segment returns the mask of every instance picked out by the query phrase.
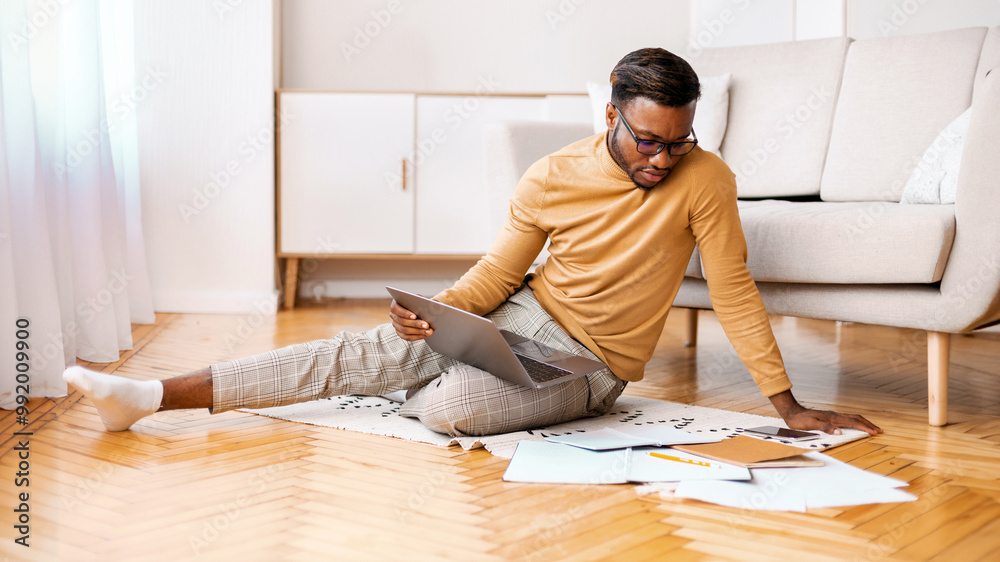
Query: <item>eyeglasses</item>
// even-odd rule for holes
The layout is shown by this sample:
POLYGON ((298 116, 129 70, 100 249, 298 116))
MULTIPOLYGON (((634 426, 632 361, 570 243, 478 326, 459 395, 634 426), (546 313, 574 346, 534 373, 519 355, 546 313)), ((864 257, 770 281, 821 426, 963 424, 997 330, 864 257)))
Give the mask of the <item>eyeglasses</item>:
POLYGON ((635 140, 638 152, 645 155, 657 155, 666 148, 671 156, 682 156, 691 152, 698 143, 694 130, 692 129, 691 134, 692 140, 688 140, 668 143, 664 143, 650 140, 640 140, 633 131, 620 109, 612 103, 612 107, 614 107, 631 136, 635 140))

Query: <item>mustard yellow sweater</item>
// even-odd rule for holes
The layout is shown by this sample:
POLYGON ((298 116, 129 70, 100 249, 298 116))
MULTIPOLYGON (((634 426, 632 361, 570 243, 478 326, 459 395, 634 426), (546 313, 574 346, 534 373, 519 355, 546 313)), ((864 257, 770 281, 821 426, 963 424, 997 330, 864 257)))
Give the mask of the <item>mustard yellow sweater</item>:
POLYGON ((641 381, 697 242, 702 259, 713 307, 731 342, 765 397, 791 388, 763 303, 746 266, 747 249, 737 210, 735 176, 720 158, 698 148, 684 157, 663 182, 647 192, 636 187, 613 160, 605 144, 604 133, 577 142, 533 164, 520 181, 510 202, 509 219, 488 253, 453 286, 435 299, 482 316, 496 308, 522 284, 524 276, 548 238, 550 257, 527 280, 540 304, 567 332, 602 359, 621 380, 641 381))

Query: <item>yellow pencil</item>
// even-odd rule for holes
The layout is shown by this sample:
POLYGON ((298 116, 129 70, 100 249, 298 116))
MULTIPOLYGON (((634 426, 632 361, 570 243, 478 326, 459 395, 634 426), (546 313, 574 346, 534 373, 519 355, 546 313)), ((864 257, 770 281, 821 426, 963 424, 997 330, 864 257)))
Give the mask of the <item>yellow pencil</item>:
POLYGON ((707 462, 694 460, 690 459, 673 456, 666 455, 654 452, 649 452, 650 456, 678 462, 688 463, 700 466, 711 467, 718 468, 718 466, 707 462))

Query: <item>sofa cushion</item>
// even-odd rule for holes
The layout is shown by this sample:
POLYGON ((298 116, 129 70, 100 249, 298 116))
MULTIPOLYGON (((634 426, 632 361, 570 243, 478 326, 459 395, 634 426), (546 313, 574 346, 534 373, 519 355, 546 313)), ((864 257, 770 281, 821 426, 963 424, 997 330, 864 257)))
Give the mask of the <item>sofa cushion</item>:
POLYGON ((822 202, 765 201, 740 201, 740 215, 748 246, 748 267, 754 279, 760 281, 855 284, 872 283, 931 283, 941 280, 955 234, 954 205, 909 205, 885 202, 830 203, 822 202))
POLYGON ((912 35, 854 41, 849 49, 821 186, 821 196, 824 201, 899 201, 906 181, 921 155, 943 128, 970 106, 975 72, 987 29, 980 27, 920 35, 912 35))
POLYGON ((708 49, 692 54, 689 61, 699 75, 710 76, 732 73, 729 95, 729 117, 721 150, 724 159, 737 175, 739 197, 780 197, 818 194, 836 98, 849 39, 835 38, 763 45, 708 49))
POLYGON ((700 260, 700 255, 697 246, 694 249, 685 274, 686 277, 691 277, 699 279, 704 279, 704 275, 700 260))

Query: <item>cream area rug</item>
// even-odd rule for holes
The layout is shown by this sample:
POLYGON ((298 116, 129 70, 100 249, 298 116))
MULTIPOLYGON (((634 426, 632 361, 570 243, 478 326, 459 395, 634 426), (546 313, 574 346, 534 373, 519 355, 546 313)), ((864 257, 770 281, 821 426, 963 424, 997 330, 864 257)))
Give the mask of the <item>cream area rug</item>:
MULTIPOLYGON (((386 436, 443 446, 458 445, 466 450, 483 447, 495 456, 511 458, 518 442, 522 440, 542 441, 543 437, 611 428, 660 424, 697 434, 705 433, 722 438, 735 437, 745 428, 767 425, 786 427, 782 419, 623 395, 617 401, 612 411, 602 416, 583 419, 533 430, 479 437, 452 437, 434 432, 415 419, 398 416, 399 404, 380 397, 360 396, 339 396, 332 398, 279 407, 262 409, 245 409, 240 411, 296 422, 386 436)), ((810 451, 819 451, 866 437, 867 433, 846 428, 840 436, 825 435, 819 439, 800 443, 774 439, 810 451)))

